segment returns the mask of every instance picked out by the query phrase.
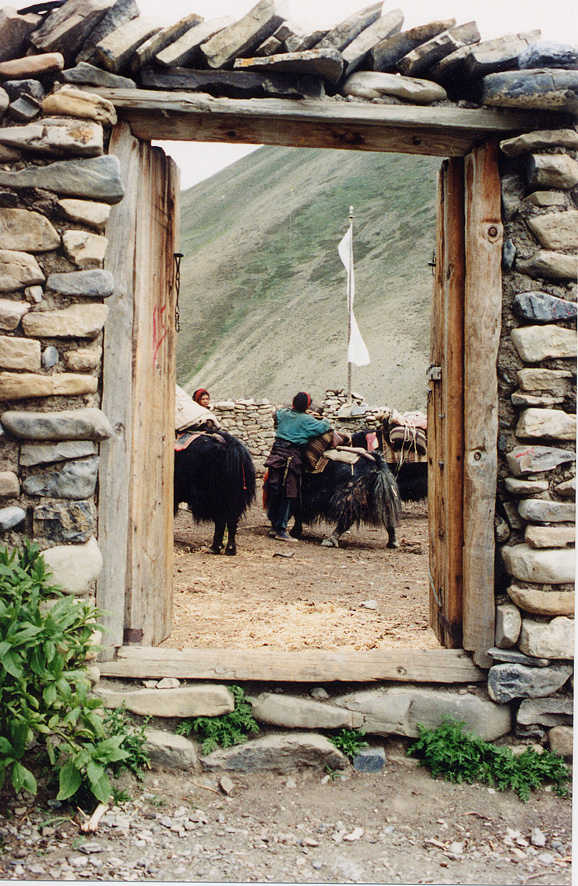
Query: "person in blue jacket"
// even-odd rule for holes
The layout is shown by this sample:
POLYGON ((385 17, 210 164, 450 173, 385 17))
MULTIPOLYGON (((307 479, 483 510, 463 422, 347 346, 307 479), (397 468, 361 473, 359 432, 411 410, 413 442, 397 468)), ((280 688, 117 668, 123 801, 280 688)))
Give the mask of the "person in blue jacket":
POLYGON ((293 511, 294 502, 298 495, 301 477, 302 459, 302 452, 309 440, 329 431, 331 426, 327 419, 317 419, 307 412, 311 404, 311 398, 307 392, 298 392, 293 399, 291 408, 281 408, 276 411, 275 418, 276 435, 271 452, 265 462, 268 472, 266 487, 268 505, 267 516, 271 523, 270 536, 282 541, 297 541, 287 533, 287 524, 293 511))

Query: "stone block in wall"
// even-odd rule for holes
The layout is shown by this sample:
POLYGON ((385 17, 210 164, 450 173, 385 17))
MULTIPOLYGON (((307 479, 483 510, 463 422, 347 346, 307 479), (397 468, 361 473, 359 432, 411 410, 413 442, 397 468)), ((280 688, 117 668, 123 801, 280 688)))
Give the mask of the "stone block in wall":
MULTIPOLYGON (((80 49, 75 58, 79 66, 93 60, 95 46, 103 39, 126 23, 140 16, 140 11, 135 0, 116 0, 97 25, 84 40, 80 49)), ((102 83, 97 85, 114 85, 102 83)), ((122 84, 116 84, 122 89, 122 84)))
POLYGON ((569 758, 573 756, 574 749, 573 742, 573 727, 561 725, 551 728, 548 732, 548 742, 550 751, 563 757, 569 758))
MULTIPOLYGON (((111 207, 105 203, 99 203, 91 201, 71 199, 65 198, 57 202, 65 217, 73 221, 90 226, 99 231, 103 230, 110 215, 111 207)), ((110 272, 106 272, 112 277, 110 272)))
POLYGON ((43 350, 41 358, 42 368, 47 370, 52 368, 60 362, 60 355, 58 349, 52 345, 50 345, 43 350))
POLYGON ((7 61, 0 62, 0 80, 20 80, 32 78, 39 78, 56 73, 63 69, 65 61, 63 55, 58 52, 50 52, 36 55, 29 55, 7 61))
POLYGON ((185 737, 165 730, 146 728, 144 733, 145 737, 143 749, 148 755, 152 765, 166 767, 172 770, 177 769, 193 772, 198 764, 198 754, 196 744, 185 737))
POLYGON ((535 325, 520 327, 512 330, 511 337, 521 359, 529 363, 537 363, 552 357, 563 358, 572 358, 576 356, 577 350, 576 331, 551 324, 542 326, 535 325))
POLYGON ((71 441, 73 442, 23 444, 20 449, 20 465, 28 467, 40 464, 46 464, 73 459, 78 459, 97 454, 97 448, 95 442, 91 441, 71 441))
POLYGON ((518 639, 521 628, 522 617, 519 610, 515 605, 507 604, 501 604, 496 607, 495 644, 500 649, 506 649, 515 645, 518 639))
POLYGON ((519 643, 520 651, 532 656, 574 660, 574 620, 564 616, 558 616, 548 623, 537 622, 529 619, 523 620, 519 643))
POLYGON ((94 456, 83 460, 74 460, 66 462, 62 469, 27 477, 23 484, 24 491, 30 496, 40 496, 80 501, 91 497, 95 492, 99 461, 98 457, 94 456))
POLYGON ((34 397, 44 397, 61 395, 66 396, 71 396, 95 393, 98 388, 98 378, 82 374, 62 373, 51 375, 45 375, 26 373, 20 373, 0 372, 0 400, 19 400, 34 397))
POLYGON ((67 59, 73 58, 82 47, 85 40, 97 26, 114 4, 116 0, 67 0, 66 4, 54 10, 45 18, 39 28, 31 34, 29 39, 38 50, 49 51, 59 51, 66 55, 67 59))
POLYGON ((563 482, 556 486, 555 489, 556 493, 562 497, 569 498, 576 500, 576 477, 574 477, 569 480, 563 482))
POLYGON ((221 30, 202 45, 202 52, 211 68, 220 68, 224 67, 235 58, 248 54, 255 49, 281 25, 287 18, 285 12, 275 0, 261 0, 247 14, 233 24, 221 30))
POLYGON ((59 502, 52 502, 36 506, 33 511, 33 534, 35 538, 41 537, 58 544, 83 544, 93 537, 96 527, 96 522, 93 507, 89 501, 80 500, 67 503, 59 502))
POLYGON ((567 111, 574 114, 578 108, 578 71, 536 69, 532 71, 508 71, 490 74, 483 78, 481 100, 482 105, 554 111, 567 111))
POLYGON ((535 216, 527 219, 526 223, 539 242, 545 249, 557 251, 572 250, 578 248, 578 210, 565 210, 567 211, 552 214, 535 216))
POLYGON ((315 768, 322 772, 328 770, 344 770, 348 764, 347 757, 326 737, 317 733, 292 731, 288 733, 272 733, 231 748, 217 750, 202 759, 203 769, 210 771, 224 771, 249 772, 264 771, 282 773, 304 768, 315 768))
POLYGON ((41 555, 51 575, 51 582, 61 587, 65 593, 79 596, 87 593, 100 574, 103 563, 102 555, 95 537, 82 544, 66 545, 59 545, 44 551, 41 555))
MULTIPOLYGON (((99 269, 82 270, 65 273, 53 273, 48 276, 46 283, 47 289, 68 297, 82 297, 105 298, 110 297, 114 291, 114 277, 110 271, 99 269)), ((86 201, 59 201, 64 202, 86 203, 86 201)), ((106 204, 87 204, 98 206, 105 206, 110 209, 106 204)))
POLYGON ((570 450, 538 445, 515 446, 506 456, 509 469, 515 476, 530 473, 538 473, 553 470, 561 464, 576 461, 576 454, 570 450))
POLYGON ((0 62, 20 57, 24 55, 28 47, 28 36, 38 28, 42 21, 41 16, 35 13, 20 14, 13 6, 4 6, 0 11, 0 62))
POLYGON ((19 124, 28 123, 40 115, 41 107, 39 102, 27 95, 23 95, 10 104, 8 111, 10 117, 19 124))
POLYGON ((83 348, 78 348, 67 351, 64 355, 64 361, 67 367, 72 370, 78 372, 91 372, 100 368, 102 357, 102 347, 83 348))
POLYGON ((81 62, 73 68, 69 68, 61 72, 58 76, 59 81, 66 83, 93 86, 101 86, 111 88, 136 89, 136 83, 128 77, 117 75, 94 66, 82 60, 81 62))
POLYGON ((380 71, 388 71, 398 63, 401 59, 419 46, 453 27, 456 23, 456 18, 444 20, 435 20, 426 24, 401 32, 379 42, 370 52, 364 64, 371 70, 380 71))
MULTIPOLYGON (((538 323, 550 323, 560 320, 570 320, 575 318, 577 314, 577 303, 553 296, 548 293, 536 291, 521 292, 515 296, 512 306, 513 311, 521 320, 538 323)), ((552 216, 541 216, 527 222, 535 234, 539 237, 538 231, 534 229, 532 222, 550 218, 559 218, 574 215, 571 226, 577 227, 578 221, 578 211, 570 211, 552 216)), ((575 238, 578 246, 578 232, 575 238)))
POLYGON ((362 30, 342 51, 345 64, 345 73, 347 77, 361 66, 371 49, 390 36, 400 32, 405 17, 400 9, 396 9, 378 17, 372 24, 362 30))
POLYGON ((327 728, 357 728, 363 725, 363 716, 359 713, 347 710, 342 707, 313 700, 269 693, 263 693, 251 700, 253 715, 258 721, 286 728, 316 729, 327 728))
POLYGON ((18 337, 0 336, 0 369, 13 369, 35 371, 39 371, 41 367, 41 347, 39 341, 18 337))
POLYGON ((520 54, 518 67, 522 69, 551 68, 561 69, 565 68, 572 69, 578 68, 578 48, 573 45, 537 40, 520 54))
POLYGON ((99 65, 112 73, 119 74, 127 67, 131 58, 138 48, 152 37, 163 30, 162 25, 155 19, 141 15, 137 18, 125 23, 102 39, 95 47, 94 54, 91 58, 99 65))
POLYGON ((531 498, 523 500, 519 503, 518 508, 519 513, 522 518, 531 522, 555 523, 570 522, 575 519, 575 507, 573 503, 533 499, 531 498))
POLYGON ((93 121, 68 118, 52 117, 33 122, 23 126, 6 127, 0 128, 0 143, 25 151, 60 156, 98 157, 103 154, 103 130, 101 124, 93 121))
POLYGON ((531 614, 551 617, 556 616, 572 616, 574 612, 575 595, 574 591, 547 591, 511 585, 506 591, 514 604, 521 609, 531 614))
POLYGON ((117 122, 117 115, 113 103, 101 96, 91 94, 69 85, 64 85, 59 91, 51 94, 42 100, 42 112, 44 116, 61 115, 93 120, 107 126, 114 126, 117 122))
MULTIPOLYGON (((45 277, 35 258, 27 253, 19 251, 0 249, 0 292, 10 292, 44 282, 45 277)), ((6 330, 15 328, 15 326, 2 325, 0 320, 0 327, 6 330)), ((6 300, 2 300, 3 312, 7 311, 6 300)), ((22 303, 25 308, 24 313, 30 309, 29 305, 22 303)), ((15 307, 11 310, 18 310, 14 302, 15 307)))
POLYGON ((563 548, 569 546, 574 545, 576 537, 576 528, 573 522, 572 524, 551 526, 527 525, 525 532, 525 540, 532 548, 563 548))
POLYGON ((578 272, 578 260, 575 256, 548 250, 540 249, 528 259, 517 259, 516 268, 520 273, 524 273, 532 277, 541 277, 551 280, 569 281, 576 279, 578 272))
POLYGON ((493 647, 486 652, 493 660, 526 665, 532 667, 548 667, 551 663, 550 659, 546 658, 536 658, 528 656, 516 649, 504 649, 493 647))
POLYGON ((15 528, 21 524, 26 519, 26 513, 22 508, 15 506, 10 506, 12 507, 0 508, 0 532, 15 528))
POLYGON ((524 700, 518 709, 517 718, 518 724, 525 726, 536 724, 551 726, 568 724, 571 720, 573 715, 573 704, 571 698, 558 696, 546 698, 524 700))
POLYGON ((224 29, 236 23, 234 17, 229 16, 207 20, 198 24, 185 33, 176 41, 159 52, 154 60, 159 64, 169 68, 184 67, 190 68, 203 57, 199 48, 204 43, 224 29))
POLYGON ((552 370, 539 367, 537 368, 527 368, 517 371, 516 375, 519 387, 523 390, 528 391, 547 391, 557 394, 567 394, 572 390, 573 384, 573 373, 569 370, 552 370))
POLYGON ((522 496, 527 495, 534 495, 547 491, 549 487, 549 482, 545 480, 520 479, 507 477, 505 481, 505 485, 506 489, 509 494, 522 496))
POLYGON ((103 304, 91 304, 83 305, 77 304, 61 310, 51 311, 38 311, 27 314, 22 321, 24 331, 26 335, 35 337, 62 338, 94 338, 99 334, 103 327, 108 314, 108 307, 103 304))
POLYGON ((95 689, 95 693, 103 702, 105 708, 112 709, 125 705, 128 711, 143 716, 170 717, 192 717, 203 716, 214 717, 230 713, 234 710, 235 703, 234 696, 226 686, 197 684, 184 686, 174 689, 113 689, 102 685, 95 689))
POLYGON ((507 573, 520 581, 542 584, 564 584, 573 582, 575 577, 575 552, 571 549, 535 549, 523 543, 501 549, 502 560, 507 573))
POLYGON ((356 37, 370 27, 380 18, 382 12, 383 2, 377 2, 349 16, 344 20, 333 27, 327 33, 317 45, 320 48, 331 48, 342 51, 351 44, 356 37))
POLYGON ((120 163, 116 155, 104 155, 99 157, 85 159, 56 161, 46 166, 29 166, 14 172, 0 171, 0 186, 18 190, 22 188, 38 188, 52 191, 60 195, 97 200, 113 204, 117 203, 122 199, 124 192, 121 176, 120 163))
POLYGON ((58 249, 60 245, 60 236, 49 220, 39 213, 31 210, 0 207, 0 249, 24 252, 38 253, 58 249))
POLYGON ((537 30, 503 36, 474 45, 468 53, 464 60, 464 73, 471 80, 478 80, 489 74, 517 67, 518 56, 528 45, 536 41, 540 36, 541 32, 537 30))
POLYGON ((0 497, 6 498, 9 497, 17 497, 20 493, 20 484, 17 475, 11 471, 0 471, 0 497))
POLYGON ((391 95, 414 104, 425 105, 438 101, 443 101, 447 99, 447 93, 443 87, 431 81, 412 77, 406 77, 396 74, 365 71, 359 71, 348 77, 340 90, 341 94, 348 96, 356 96, 368 99, 379 98, 384 95, 391 95))
POLYGON ((553 408, 557 406, 562 406, 565 402, 566 398, 561 395, 556 395, 544 393, 542 394, 531 394, 518 391, 514 391, 511 396, 511 401, 514 406, 529 407, 536 407, 553 408))
MULTIPOLYGON (((134 73, 144 66, 155 60, 156 56, 166 48, 174 46, 181 38, 203 22, 202 16, 192 12, 172 25, 161 29, 146 40, 136 49, 129 60, 128 67, 130 71, 134 73)), ((179 66, 184 62, 178 62, 179 66)), ((211 35, 207 34, 206 39, 211 35)))
POLYGON ((523 203, 532 205, 537 207, 566 206, 566 197, 564 193, 557 191, 550 190, 548 191, 535 191, 523 198, 523 203))
POLYGON ((427 76, 429 71, 433 68, 443 59, 462 47, 480 42, 480 34, 475 22, 471 22, 453 27, 415 48, 400 60, 396 66, 399 71, 409 77, 416 77, 427 76))
POLYGON ((69 260, 81 268, 89 267, 95 264, 101 264, 104 260, 108 243, 108 239, 100 235, 83 231, 74 230, 65 232, 62 237, 62 241, 65 253, 69 260))
POLYGON ((576 417, 559 410, 535 408, 527 408, 521 414, 514 433, 520 438, 552 438, 562 440, 576 440, 576 417))
POLYGON ((571 190, 578 182, 578 161, 566 154, 533 154, 528 157, 526 171, 528 185, 533 188, 554 188, 562 190, 571 190))
POLYGON ((557 130, 544 130, 525 133, 518 136, 500 141, 500 148, 507 156, 515 157, 549 148, 561 147, 571 150, 578 150, 578 132, 572 129, 561 129, 557 130))
POLYGON ((573 668, 568 665, 552 665, 547 668, 533 667, 512 663, 503 663, 491 667, 488 673, 488 693, 491 699, 500 704, 506 704, 518 698, 535 698, 549 696, 562 688, 572 674, 573 668))
POLYGON ((19 439, 34 441, 46 441, 101 440, 110 438, 113 434, 113 429, 107 417, 99 408, 81 408, 56 412, 35 412, 10 410, 1 413, 0 419, 4 429, 19 439))

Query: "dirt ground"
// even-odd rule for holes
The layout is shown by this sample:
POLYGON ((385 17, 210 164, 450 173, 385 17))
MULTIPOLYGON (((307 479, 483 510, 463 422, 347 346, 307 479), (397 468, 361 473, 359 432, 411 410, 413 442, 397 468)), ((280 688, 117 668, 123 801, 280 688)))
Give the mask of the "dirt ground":
POLYGON ((180 510, 175 520, 174 631, 164 645, 174 647, 278 648, 283 650, 316 649, 324 650, 345 649, 360 650, 397 647, 438 648, 437 640, 428 623, 428 542, 427 503, 406 503, 398 535, 399 549, 388 549, 386 531, 366 527, 354 528, 342 538, 339 548, 322 547, 321 542, 331 529, 326 525, 307 529, 299 543, 280 542, 267 536, 269 525, 262 508, 255 505, 241 525, 237 537, 237 556, 213 555, 207 550, 213 536, 210 524, 195 525, 187 511, 180 510))
POLYGON ((435 780, 413 760, 405 757, 401 740, 386 743, 387 766, 378 774, 345 772, 341 779, 308 770, 284 776, 260 773, 249 775, 232 774, 229 796, 219 786, 219 777, 160 771, 147 772, 142 785, 125 776, 117 784, 131 799, 108 810, 95 833, 83 834, 78 826, 83 817, 68 807, 41 808, 22 799, 3 804, 0 816, 0 879, 7 880, 328 883, 427 884, 503 884, 507 886, 566 886, 571 883, 571 803, 546 790, 536 791, 525 805, 511 792, 499 793, 480 785, 456 785, 435 780))

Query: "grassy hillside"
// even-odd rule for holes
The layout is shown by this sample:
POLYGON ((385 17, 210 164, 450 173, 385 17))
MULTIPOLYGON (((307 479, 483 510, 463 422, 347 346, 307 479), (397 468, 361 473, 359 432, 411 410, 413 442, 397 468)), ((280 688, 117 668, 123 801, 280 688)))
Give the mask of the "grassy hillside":
POLYGON ((429 363, 429 323, 432 277, 429 265, 435 240, 435 195, 438 160, 404 155, 264 147, 182 194, 181 250, 184 254, 180 303, 181 331, 178 342, 177 366, 178 382, 190 390, 201 385, 209 389, 213 398, 266 397, 281 403, 302 388, 319 400, 327 389, 347 386, 347 341, 346 274, 336 248, 348 226, 349 206, 354 206, 355 315, 373 362, 367 367, 353 368, 353 388, 374 405, 388 404, 400 409, 425 408, 425 372, 429 363))

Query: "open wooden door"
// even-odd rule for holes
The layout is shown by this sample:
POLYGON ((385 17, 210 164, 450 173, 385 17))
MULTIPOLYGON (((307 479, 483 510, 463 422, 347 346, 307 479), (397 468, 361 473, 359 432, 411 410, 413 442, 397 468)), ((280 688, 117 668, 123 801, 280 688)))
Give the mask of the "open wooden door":
POLYGON ((496 367, 500 333, 502 293, 501 268, 502 240, 500 189, 496 143, 490 142, 475 149, 464 158, 445 161, 439 173, 437 212, 437 237, 428 402, 429 531, 430 535, 430 622, 441 644, 448 648, 461 647, 474 653, 477 664, 489 666, 486 650, 493 645, 495 608, 494 593, 495 546, 494 523, 497 465, 498 404, 496 367))
POLYGON ((172 623, 172 588, 173 542, 172 538, 175 365, 175 314, 174 257, 178 240, 179 204, 179 169, 161 149, 133 137, 127 124, 120 124, 113 131, 109 152, 119 157, 125 191, 124 199, 112 210, 106 233, 109 243, 105 265, 115 276, 115 293, 109 300, 110 312, 105 331, 104 354, 103 410, 114 427, 114 436, 102 445, 99 478, 99 543, 105 564, 97 586, 97 605, 106 612, 101 620, 106 629, 104 644, 110 648, 133 642, 145 645, 157 645, 170 634, 172 623))

